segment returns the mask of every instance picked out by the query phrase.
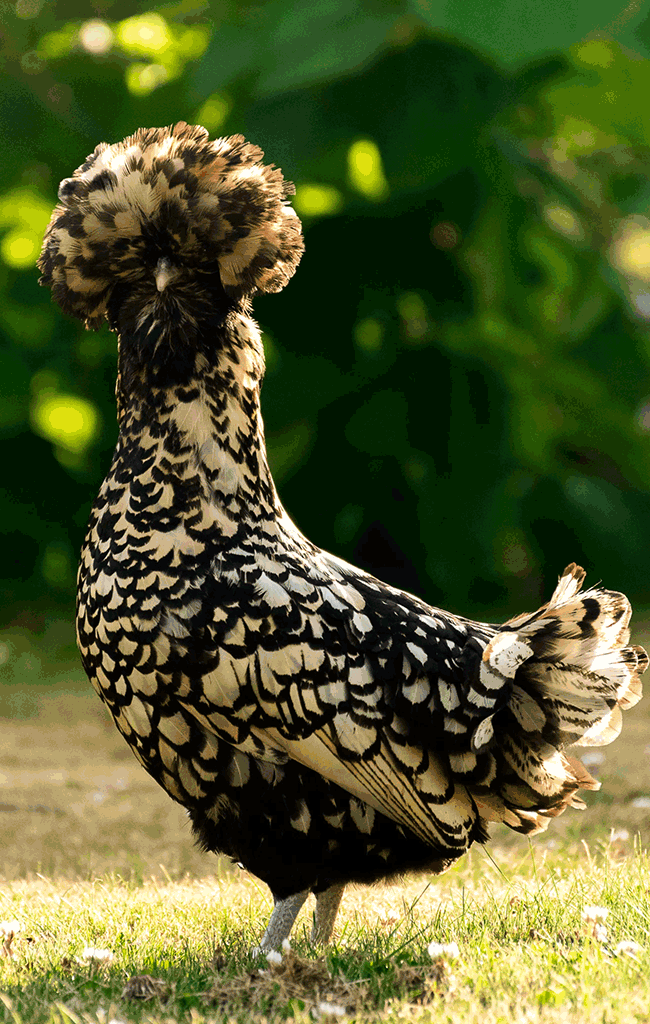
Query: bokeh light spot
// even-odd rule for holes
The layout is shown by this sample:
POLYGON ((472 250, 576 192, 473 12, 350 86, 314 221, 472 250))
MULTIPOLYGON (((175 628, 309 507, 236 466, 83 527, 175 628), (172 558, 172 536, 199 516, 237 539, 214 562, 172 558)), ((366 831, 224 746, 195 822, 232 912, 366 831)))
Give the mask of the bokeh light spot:
POLYGON ((632 217, 621 222, 619 229, 610 249, 610 260, 621 273, 646 282, 650 280, 650 221, 643 217, 632 217))
POLYGON ((231 107, 230 101, 219 93, 215 93, 203 103, 196 116, 196 122, 210 131, 218 131, 229 114, 231 107))
POLYGON ((449 251, 455 248, 459 244, 461 237, 460 231, 456 224, 450 221, 441 221, 434 224, 430 233, 430 239, 433 245, 437 248, 444 251, 449 251))
POLYGON ((360 139, 351 145, 347 157, 349 182, 352 188, 372 201, 383 201, 389 196, 389 188, 384 172, 380 151, 376 144, 371 139, 360 139))
POLYGON ((69 394, 47 391, 38 393, 32 406, 31 413, 32 424, 36 432, 49 441, 74 454, 80 454, 88 447, 97 435, 100 424, 99 412, 94 405, 85 399, 69 394))
POLYGON ((22 269, 33 266, 36 262, 40 249, 40 240, 38 236, 18 230, 8 233, 3 239, 1 245, 2 259, 7 265, 17 269, 22 269))
POLYGON ((384 330, 383 324, 375 318, 365 318, 357 323, 354 328, 354 339, 356 346, 365 353, 372 354, 377 354, 381 349, 383 344, 384 330))
POLYGON ((79 31, 79 40, 82 47, 89 53, 99 55, 109 52, 112 47, 114 39, 114 33, 110 26, 104 21, 98 19, 94 19, 83 23, 79 31))
POLYGON ((306 183, 297 186, 293 204, 298 214, 304 217, 315 217, 331 215, 340 211, 343 206, 343 197, 339 190, 332 186, 310 183, 306 183))
POLYGON ((402 320, 407 342, 413 346, 428 340, 429 325, 428 314, 426 306, 420 295, 414 292, 408 292, 401 294, 397 300, 397 309, 402 320))
POLYGON ((44 34, 38 41, 38 52, 41 57, 47 60, 55 60, 63 58, 69 55, 77 43, 78 37, 78 30, 76 25, 71 23, 58 30, 44 34))
POLYGON ((19 270, 32 268, 36 262, 40 249, 44 230, 49 222, 51 207, 41 196, 26 189, 15 189, 0 197, 0 230, 5 229, 6 233, 0 244, 0 257, 6 265, 19 270))
POLYGON ((163 54, 172 44, 172 37, 167 23, 161 15, 155 12, 151 12, 146 14, 129 18, 121 22, 117 27, 117 37, 122 48, 125 52, 145 56, 163 54))
POLYGON ((169 77, 166 68, 159 64, 146 64, 135 62, 126 69, 125 79, 128 90, 134 95, 148 95, 160 85, 165 83, 169 77))

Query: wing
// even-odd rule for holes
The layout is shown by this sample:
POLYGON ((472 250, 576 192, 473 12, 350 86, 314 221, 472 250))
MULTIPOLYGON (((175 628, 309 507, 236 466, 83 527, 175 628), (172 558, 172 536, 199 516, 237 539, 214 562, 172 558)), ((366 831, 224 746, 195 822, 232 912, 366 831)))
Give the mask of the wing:
MULTIPOLYGON (((343 564, 332 558, 327 564, 328 578, 308 578, 286 570, 280 575, 258 574, 256 595, 267 614, 261 617, 250 604, 247 614, 237 618, 221 640, 217 667, 202 677, 202 706, 192 703, 186 706, 204 725, 235 746, 262 759, 275 760, 289 757, 333 782, 436 847, 465 849, 479 813, 473 800, 454 773, 464 768, 477 769, 477 756, 468 753, 470 738, 466 721, 473 708, 464 711, 468 648, 478 671, 483 647, 461 622, 439 614, 419 600, 359 574, 345 578, 343 564)), ((490 755, 486 753, 478 770, 482 782, 488 783, 490 755)))

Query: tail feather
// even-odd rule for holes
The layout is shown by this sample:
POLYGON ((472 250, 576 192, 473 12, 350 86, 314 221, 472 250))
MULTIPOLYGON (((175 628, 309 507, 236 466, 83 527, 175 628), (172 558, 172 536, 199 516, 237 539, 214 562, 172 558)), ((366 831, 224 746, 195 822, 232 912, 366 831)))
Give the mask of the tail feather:
POLYGON ((648 663, 648 656, 644 648, 635 645, 597 655, 592 661, 591 670, 597 674, 606 675, 618 684, 616 692, 617 704, 624 709, 634 706, 642 698, 642 684, 639 676, 646 670, 648 663))
POLYGON ((648 667, 648 656, 642 647, 628 646, 631 609, 625 595, 597 588, 579 592, 586 573, 574 563, 566 568, 549 602, 536 612, 509 620, 492 639, 484 651, 475 698, 469 693, 469 702, 484 707, 485 695, 508 694, 507 702, 477 724, 471 744, 475 752, 490 752, 497 764, 489 786, 474 786, 471 791, 481 814, 489 820, 503 821, 517 831, 532 833, 546 828, 550 819, 569 806, 584 806, 576 792, 600 787, 580 761, 563 753, 567 746, 603 746, 615 740, 622 726, 622 710, 636 705, 642 694, 640 675, 648 667))
POLYGON ((622 727, 622 712, 620 706, 617 705, 612 708, 610 712, 597 722, 578 739, 574 740, 574 745, 581 746, 597 747, 607 745, 615 740, 620 734, 622 727))

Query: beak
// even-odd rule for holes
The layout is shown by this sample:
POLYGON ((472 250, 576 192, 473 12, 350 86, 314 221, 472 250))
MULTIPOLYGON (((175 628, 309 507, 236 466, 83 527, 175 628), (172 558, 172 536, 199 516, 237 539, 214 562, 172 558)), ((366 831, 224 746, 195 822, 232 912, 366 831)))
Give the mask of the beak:
POLYGON ((178 276, 179 272, 178 268, 174 266, 168 257, 163 257, 158 262, 154 274, 157 290, 163 292, 167 285, 178 276))

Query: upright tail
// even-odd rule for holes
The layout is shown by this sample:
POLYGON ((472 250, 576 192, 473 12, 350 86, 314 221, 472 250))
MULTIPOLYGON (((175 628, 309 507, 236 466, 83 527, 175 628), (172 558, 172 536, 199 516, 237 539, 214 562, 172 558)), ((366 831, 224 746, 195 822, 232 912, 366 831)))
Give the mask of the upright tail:
POLYGON ((568 745, 599 746, 612 742, 621 731, 622 711, 636 704, 642 696, 641 675, 648 666, 648 656, 641 646, 628 646, 631 608, 624 594, 596 588, 580 592, 586 573, 573 563, 566 568, 549 602, 533 614, 518 616, 503 625, 484 650, 478 683, 467 697, 480 705, 487 693, 509 686, 509 701, 496 712, 480 721, 473 734, 472 746, 477 754, 489 748, 497 767, 490 784, 470 788, 481 815, 487 820, 502 821, 518 832, 533 833, 542 830, 568 806, 585 807, 577 794, 580 789, 595 790, 600 787, 580 761, 563 752, 568 745))

